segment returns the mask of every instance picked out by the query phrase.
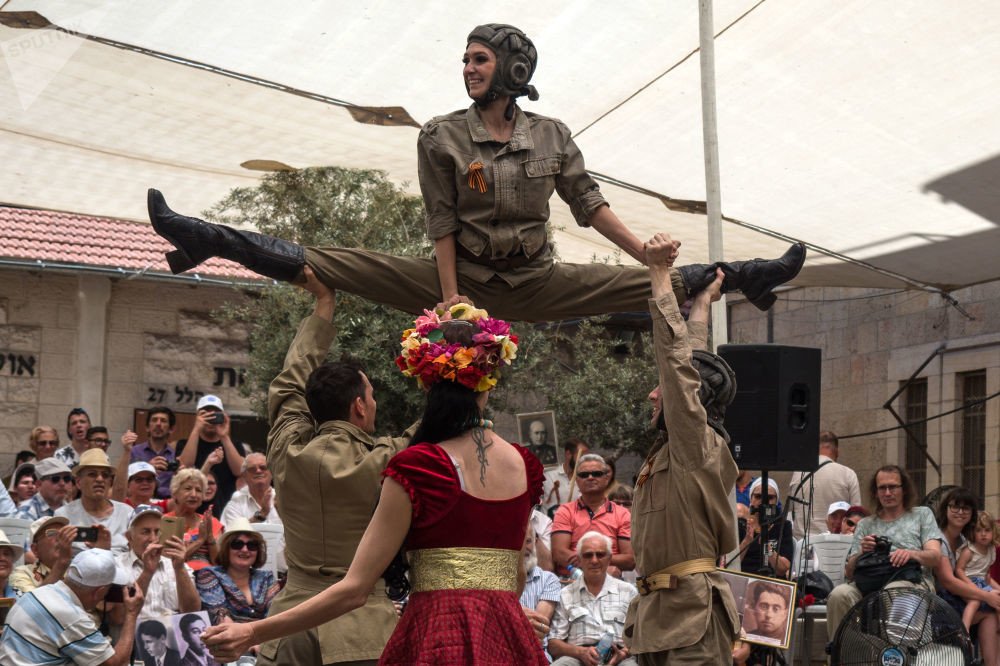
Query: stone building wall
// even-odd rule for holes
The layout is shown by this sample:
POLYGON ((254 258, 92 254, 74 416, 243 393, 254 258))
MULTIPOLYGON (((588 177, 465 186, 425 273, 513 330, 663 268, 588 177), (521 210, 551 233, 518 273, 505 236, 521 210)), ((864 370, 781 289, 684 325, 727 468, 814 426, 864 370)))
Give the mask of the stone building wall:
MULTIPOLYGON (((927 379, 929 417, 956 408, 963 403, 958 387, 962 372, 986 370, 986 395, 1000 391, 1000 281, 954 291, 953 295, 973 319, 968 318, 938 295, 917 291, 890 293, 883 290, 836 288, 807 288, 785 292, 771 311, 763 314, 744 301, 730 306, 730 343, 773 343, 817 347, 823 350, 821 412, 821 428, 832 430, 841 436, 878 430, 898 425, 883 405, 936 349, 945 346, 918 376, 927 379)), ((886 463, 904 464, 904 436, 898 431, 841 441, 841 461, 857 470, 863 491, 875 469, 886 463)), ((930 421, 927 425, 928 452, 942 467, 940 484, 961 484, 961 413, 930 421)), ((996 515, 1000 505, 1000 398, 986 402, 986 507, 996 515)), ((940 485, 937 473, 928 464, 926 486, 928 490, 940 485)))
POLYGON ((193 412, 198 397, 206 392, 220 395, 230 413, 249 413, 249 403, 237 393, 241 372, 247 361, 246 332, 237 326, 221 326, 210 317, 210 312, 225 302, 246 298, 241 291, 227 287, 137 279, 118 279, 98 275, 0 270, 0 457, 0 471, 11 468, 16 451, 27 448, 30 429, 40 423, 57 427, 64 444, 66 415, 72 407, 83 407, 90 413, 93 423, 107 425, 114 441, 133 421, 134 410, 164 404, 178 411, 193 412))

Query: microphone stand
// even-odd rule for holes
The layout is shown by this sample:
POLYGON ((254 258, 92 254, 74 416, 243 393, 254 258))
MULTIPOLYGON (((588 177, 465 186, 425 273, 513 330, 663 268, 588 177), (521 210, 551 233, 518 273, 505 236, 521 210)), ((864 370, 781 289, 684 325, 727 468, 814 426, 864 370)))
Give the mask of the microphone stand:
MULTIPOLYGON (((784 511, 778 513, 777 504, 771 504, 770 499, 768 470, 761 470, 761 503, 756 507, 751 507, 750 512, 758 514, 758 523, 760 527, 759 540, 760 565, 756 573, 761 576, 774 577, 776 572, 770 564, 765 537, 769 535, 771 526, 779 520, 783 520, 788 507, 787 503, 784 511)), ((771 666, 778 663, 783 666, 787 663, 779 649, 755 644, 751 654, 755 653, 762 658, 761 666, 771 666)), ((793 612, 794 600, 789 600, 789 612, 793 612)))

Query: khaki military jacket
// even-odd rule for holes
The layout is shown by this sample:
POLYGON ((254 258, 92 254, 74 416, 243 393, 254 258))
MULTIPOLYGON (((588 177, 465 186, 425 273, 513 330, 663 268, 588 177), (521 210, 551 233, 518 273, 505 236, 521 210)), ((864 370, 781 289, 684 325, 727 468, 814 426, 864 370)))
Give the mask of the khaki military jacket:
MULTIPOLYGON (((390 458, 407 444, 407 438, 375 438, 346 421, 331 421, 315 426, 305 401, 304 388, 310 372, 324 361, 335 335, 335 326, 321 318, 312 315, 303 321, 287 353, 283 371, 272 382, 269 393, 270 430, 268 456, 278 503, 277 509, 284 525, 288 571, 287 585, 272 603, 270 614, 278 613, 303 602, 343 578, 372 515, 380 492, 381 474, 390 458)), ((318 637, 324 663, 378 659, 398 620, 380 581, 365 606, 318 627, 318 637)), ((278 645, 276 641, 262 645, 262 653, 271 659, 278 645)))
POLYGON ((463 276, 482 284, 496 276, 514 286, 545 275, 552 263, 546 228, 550 213, 549 201, 554 191, 568 204, 577 223, 585 227, 596 209, 607 204, 595 180, 587 173, 582 155, 565 124, 558 120, 516 109, 514 129, 508 143, 493 141, 474 104, 469 109, 437 117, 425 124, 418 138, 418 175, 426 210, 427 231, 432 242, 454 232, 458 244, 473 254, 493 259, 521 254, 539 257, 526 266, 499 272, 490 267, 458 259, 457 270, 463 276))
MULTIPOLYGON (((703 348, 707 339, 707 327, 699 322, 685 323, 672 293, 649 302, 653 321, 654 343, 668 437, 660 436, 639 475, 632 506, 632 542, 639 572, 650 575, 670 566, 693 559, 708 558, 715 560, 736 547, 735 517, 728 496, 739 472, 725 441, 707 423, 706 415, 697 395, 701 379, 691 363, 693 345, 703 348)), ((718 573, 682 576, 676 589, 659 590, 633 598, 626 621, 626 640, 633 654, 658 652, 695 645, 705 635, 711 616, 714 592, 718 594, 731 621, 734 637, 739 629, 737 610, 728 586, 718 573)))

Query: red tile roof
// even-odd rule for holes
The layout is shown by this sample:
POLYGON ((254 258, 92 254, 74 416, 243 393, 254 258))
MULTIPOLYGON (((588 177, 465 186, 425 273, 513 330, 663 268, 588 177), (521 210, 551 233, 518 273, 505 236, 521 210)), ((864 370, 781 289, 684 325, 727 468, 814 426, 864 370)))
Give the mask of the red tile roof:
MULTIPOLYGON (((163 253, 173 249, 170 244, 155 233, 149 224, 116 219, 42 210, 0 206, 0 258, 34 261, 38 260, 54 264, 78 264, 162 273, 171 274, 163 253)), ((207 277, 237 280, 261 280, 260 276, 231 261, 212 258, 187 273, 207 277)))

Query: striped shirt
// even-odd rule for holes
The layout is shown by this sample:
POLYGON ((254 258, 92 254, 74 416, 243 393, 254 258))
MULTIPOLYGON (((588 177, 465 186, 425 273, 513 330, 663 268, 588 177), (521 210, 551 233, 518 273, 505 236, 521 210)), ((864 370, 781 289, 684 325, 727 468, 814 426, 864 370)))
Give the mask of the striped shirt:
POLYGON ((569 584, 561 591, 561 602, 557 609, 551 625, 549 638, 561 640, 577 646, 597 644, 606 631, 610 631, 616 639, 622 639, 626 614, 631 600, 638 594, 637 587, 606 574, 603 588, 596 596, 592 595, 587 588, 583 578, 569 584))
POLYGON ((40 492, 38 492, 31 498, 21 503, 17 510, 15 517, 19 519, 34 521, 42 517, 53 517, 56 507, 52 507, 45 501, 40 492))
POLYGON ((115 655, 109 642, 100 632, 74 592, 62 580, 53 584, 44 586, 21 597, 8 614, 6 627, 0 637, 0 663, 13 666, 41 666, 71 664, 90 665, 103 663, 115 655))
MULTIPOLYGON (((540 601, 547 601, 552 602, 559 606, 561 595, 561 587, 558 579, 554 573, 543 570, 537 565, 526 573, 525 585, 520 597, 520 605, 535 611, 540 601)), ((543 640, 543 648, 547 650, 548 642, 548 635, 543 640)))

